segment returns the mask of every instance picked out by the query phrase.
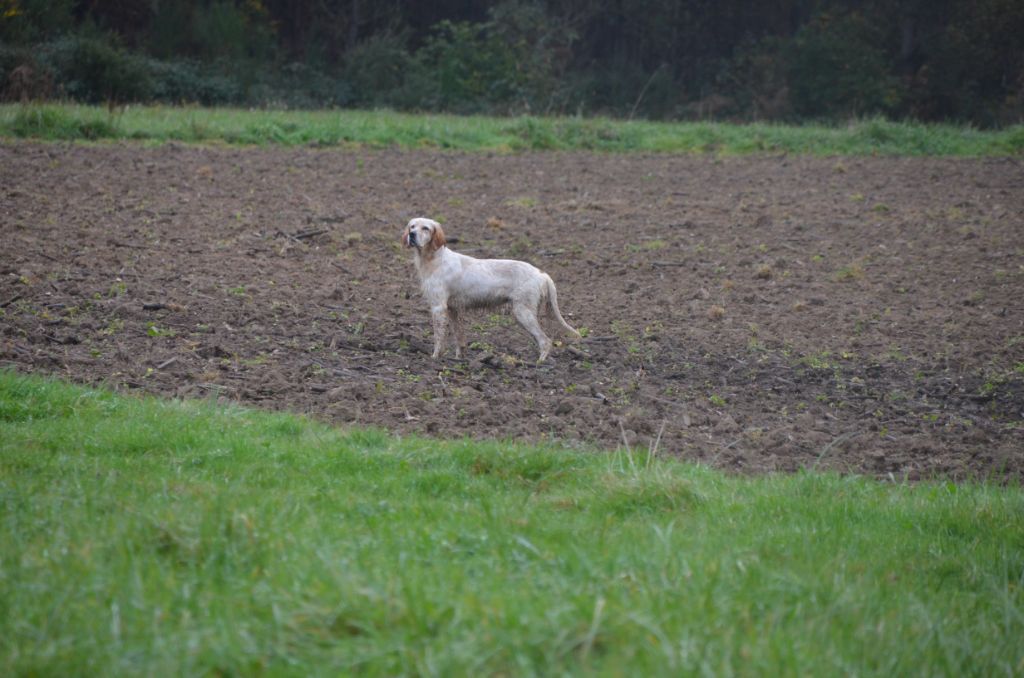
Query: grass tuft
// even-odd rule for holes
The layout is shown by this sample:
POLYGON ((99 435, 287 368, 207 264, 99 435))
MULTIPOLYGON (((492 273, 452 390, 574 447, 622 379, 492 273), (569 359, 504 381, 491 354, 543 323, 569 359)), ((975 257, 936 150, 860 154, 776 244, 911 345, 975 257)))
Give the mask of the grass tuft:
POLYGON ((38 138, 56 140, 91 140, 116 138, 120 136, 118 127, 113 118, 106 119, 98 116, 81 116, 60 107, 45 106, 41 107, 29 106, 22 106, 17 108, 12 118, 5 125, 12 136, 27 138, 38 138))

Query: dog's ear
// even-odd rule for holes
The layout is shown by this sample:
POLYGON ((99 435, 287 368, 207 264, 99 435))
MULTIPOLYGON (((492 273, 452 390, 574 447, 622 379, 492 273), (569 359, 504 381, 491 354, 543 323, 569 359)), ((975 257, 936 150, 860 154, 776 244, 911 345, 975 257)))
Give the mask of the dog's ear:
POLYGON ((440 225, 438 223, 433 229, 431 240, 432 249, 437 250, 446 245, 445 235, 440 225))
POLYGON ((402 239, 403 246, 407 247, 411 246, 409 238, 410 233, 410 229, 407 225, 403 232, 402 239))

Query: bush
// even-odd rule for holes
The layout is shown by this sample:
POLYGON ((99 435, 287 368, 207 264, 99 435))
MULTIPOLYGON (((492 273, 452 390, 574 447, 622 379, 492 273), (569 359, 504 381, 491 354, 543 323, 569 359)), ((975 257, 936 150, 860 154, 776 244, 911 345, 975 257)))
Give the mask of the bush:
POLYGON ((384 33, 372 37, 358 44, 346 54, 343 80, 351 86, 352 103, 364 106, 393 106, 399 108, 418 110, 431 109, 436 103, 433 98, 438 85, 407 49, 405 34, 384 33))
POLYGON ((49 44, 41 59, 50 66, 65 94, 75 100, 88 103, 148 101, 153 96, 153 83, 143 58, 125 52, 113 45, 109 39, 97 36, 76 35, 67 37, 49 44))
POLYGON ((510 47, 488 37, 488 24, 442 21, 435 28, 435 32, 417 54, 417 58, 431 71, 437 82, 436 107, 459 113, 481 112, 496 104, 509 102, 516 93, 516 61, 510 47))
POLYGON ((54 80, 52 72, 45 66, 37 61, 29 48, 4 46, 0 44, 0 100, 9 101, 31 101, 51 98, 54 93, 54 80))
POLYGON ((266 63, 273 61, 275 49, 273 33, 265 15, 266 9, 258 2, 237 3, 223 0, 214 0, 210 2, 154 2, 155 9, 148 33, 147 46, 151 54, 159 58, 170 59, 186 54, 210 64, 220 60, 235 62, 250 60, 266 63))
POLYGON ((881 40, 858 14, 851 14, 840 17, 824 14, 800 29, 786 51, 790 100, 797 115, 807 118, 830 118, 858 116, 891 112, 899 105, 898 84, 891 74, 885 51, 880 46, 881 40))
POLYGON ((604 70, 586 72, 579 80, 574 93, 581 113, 599 113, 619 117, 628 116, 644 84, 650 76, 635 62, 619 58, 608 64, 604 70))
POLYGON ((74 35, 37 46, 35 50, 0 45, 0 98, 11 100, 47 99, 59 95, 85 103, 120 103, 158 101, 175 104, 282 106, 297 108, 350 105, 354 102, 353 89, 349 82, 303 63, 293 63, 277 68, 251 61, 222 60, 212 63, 189 60, 164 60, 127 53, 103 38, 90 35, 74 35))
POLYGON ((785 41, 773 36, 754 41, 745 40, 738 46, 730 59, 725 61, 716 79, 716 91, 728 92, 730 96, 722 112, 731 117, 739 117, 755 120, 778 120, 790 118, 792 113, 787 76, 788 65, 786 60, 785 41))
POLYGON ((346 54, 342 79, 351 86, 352 103, 364 106, 385 106, 409 110, 442 110, 461 113, 550 111, 560 106, 565 97, 560 78, 567 66, 573 34, 552 22, 539 4, 513 0, 494 6, 486 22, 438 22, 421 47, 414 52, 409 49, 407 33, 386 32, 375 35, 360 43, 346 54))
POLYGON ((539 2, 508 0, 497 5, 490 10, 487 26, 487 39, 506 46, 511 53, 515 68, 507 76, 512 85, 511 102, 516 110, 508 112, 546 113, 564 110, 569 97, 567 78, 572 52, 572 45, 578 38, 576 31, 564 21, 547 12, 539 2))
MULTIPOLYGON (((279 102, 290 108, 314 108, 326 106, 339 107, 350 105, 354 98, 351 85, 345 79, 333 77, 321 70, 301 62, 295 62, 285 65, 276 77, 270 80, 270 90, 279 102)), ((265 105, 269 101, 257 102, 265 105)))
POLYGON ((174 62, 149 59, 144 62, 151 85, 151 95, 153 99, 171 103, 199 103, 205 105, 223 105, 239 103, 242 97, 240 87, 236 81, 228 77, 205 72, 197 62, 182 61, 174 62))

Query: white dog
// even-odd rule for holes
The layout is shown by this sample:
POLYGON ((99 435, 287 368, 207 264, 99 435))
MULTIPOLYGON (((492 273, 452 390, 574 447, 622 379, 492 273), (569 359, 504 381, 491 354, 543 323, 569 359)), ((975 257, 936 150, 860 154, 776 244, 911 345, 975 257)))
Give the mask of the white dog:
POLYGON ((403 236, 403 244, 416 250, 415 264, 420 278, 422 292, 430 306, 434 333, 433 359, 444 354, 446 333, 449 323, 453 326, 456 346, 456 357, 461 357, 465 341, 462 327, 464 311, 468 309, 494 307, 509 304, 517 322, 532 335, 540 351, 538 361, 545 361, 553 344, 539 324, 538 311, 545 308, 567 333, 579 340, 580 334, 564 320, 559 310, 555 285, 548 275, 526 262, 502 259, 478 259, 457 253, 448 248, 442 228, 436 221, 424 218, 414 218, 408 223, 403 236))

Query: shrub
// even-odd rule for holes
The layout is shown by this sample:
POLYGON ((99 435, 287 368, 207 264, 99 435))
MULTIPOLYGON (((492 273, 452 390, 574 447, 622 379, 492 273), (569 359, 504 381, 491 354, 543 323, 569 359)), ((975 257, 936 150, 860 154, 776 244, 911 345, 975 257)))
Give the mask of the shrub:
POLYGON ((506 45, 513 55, 515 70, 510 79, 515 90, 512 94, 513 103, 531 113, 543 113, 564 109, 568 96, 566 77, 570 64, 573 44, 578 38, 576 31, 563 20, 548 12, 538 2, 507 0, 490 9, 487 35, 490 40, 506 45))
POLYGON ((383 33, 363 41, 347 53, 342 79, 350 88, 352 103, 357 105, 393 107, 408 110, 435 110, 438 105, 437 93, 438 85, 432 73, 406 48, 407 36, 403 33, 383 33))
POLYGON ((272 88, 281 102, 291 108, 313 108, 325 106, 343 107, 351 104, 354 98, 352 88, 347 80, 334 77, 315 67, 301 62, 293 62, 283 67, 277 77, 272 80, 272 88))
POLYGON ((8 101, 19 101, 40 100, 52 97, 54 91, 52 71, 37 61, 29 48, 0 45, 0 99, 8 101))
POLYGON ((769 36, 756 41, 748 40, 741 42, 730 59, 725 61, 716 78, 716 91, 728 92, 730 96, 725 113, 734 117, 741 116, 751 119, 785 119, 791 116, 792 111, 787 80, 787 65, 784 41, 774 36, 769 36))
POLYGON ((147 59, 145 65, 151 84, 151 95, 156 100, 174 103, 198 103, 206 105, 223 105, 241 102, 242 94, 237 81, 228 77, 204 71, 200 64, 190 61, 163 61, 155 59, 147 59))
POLYGON ((840 17, 824 14, 802 28, 787 48, 788 75, 791 102, 797 115, 812 118, 835 118, 889 112, 899 104, 898 89, 888 66, 886 54, 880 46, 881 41, 860 15, 852 14, 840 17))
POLYGON ((187 54, 209 63, 221 60, 236 62, 251 60, 270 62, 274 59, 274 37, 261 2, 236 3, 223 0, 208 2, 167 2, 153 3, 155 9, 148 36, 148 47, 153 55, 164 59, 187 54))
POLYGON ((143 58, 125 52, 102 36, 76 35, 63 38, 48 45, 42 60, 50 66, 67 95, 76 100, 89 103, 146 101, 152 97, 153 84, 143 58))
POLYGON ((571 52, 569 46, 574 39, 574 33, 551 19, 540 4, 513 1, 500 4, 491 9, 486 23, 442 21, 435 25, 432 34, 415 56, 436 85, 433 94, 433 108, 461 113, 490 112, 549 112, 564 105, 568 97, 561 86, 571 52))
POLYGON ((487 108, 487 104, 508 101, 514 92, 515 61, 507 46, 487 39, 487 24, 443 21, 435 27, 435 32, 416 56, 434 73, 438 86, 436 94, 438 107, 460 113, 478 112, 487 108))
POLYGON ((586 72, 572 82, 564 101, 566 105, 577 108, 578 113, 598 113, 619 117, 631 117, 636 116, 654 118, 675 117, 684 93, 674 78, 670 68, 662 66, 652 71, 646 70, 634 61, 620 58, 610 62, 604 70, 586 72))

